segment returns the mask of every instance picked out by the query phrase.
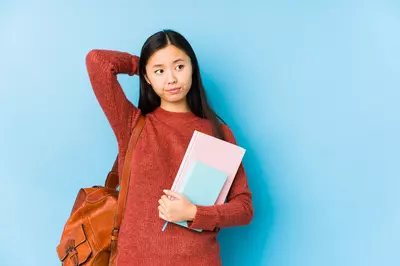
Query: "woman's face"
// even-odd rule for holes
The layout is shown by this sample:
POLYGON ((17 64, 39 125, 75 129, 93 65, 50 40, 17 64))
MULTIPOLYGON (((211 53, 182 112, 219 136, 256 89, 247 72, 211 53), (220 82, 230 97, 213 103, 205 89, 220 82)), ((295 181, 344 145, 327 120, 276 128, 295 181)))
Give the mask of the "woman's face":
POLYGON ((149 59, 146 66, 146 73, 145 78, 148 83, 150 83, 155 92, 161 99, 161 105, 165 104, 186 103, 186 96, 190 89, 192 84, 192 66, 190 58, 186 53, 172 45, 169 45, 164 48, 159 50, 152 55, 149 59))

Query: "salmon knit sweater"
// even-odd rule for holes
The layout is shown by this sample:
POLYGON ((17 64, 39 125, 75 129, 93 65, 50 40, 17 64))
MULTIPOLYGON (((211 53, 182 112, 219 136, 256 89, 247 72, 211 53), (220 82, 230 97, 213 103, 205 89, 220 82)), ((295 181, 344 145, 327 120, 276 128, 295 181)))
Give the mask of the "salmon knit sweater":
MULTIPOLYGON (((204 229, 201 233, 170 223, 165 231, 161 230, 165 222, 158 215, 158 200, 164 194, 162 189, 170 189, 172 185, 193 133, 196 130, 212 135, 211 123, 207 120, 198 117, 191 112, 171 112, 158 107, 155 111, 149 113, 141 136, 133 155, 130 184, 124 217, 120 230, 118 248, 118 266, 160 266, 164 265, 185 266, 221 266, 220 249, 216 236, 221 228, 249 224, 253 216, 252 197, 243 165, 240 166, 225 204, 213 206, 197 206, 197 212, 194 219, 191 223, 191 227, 204 229)), ((140 116, 140 110, 127 99, 117 79, 117 74, 137 75, 138 67, 138 57, 124 52, 105 50, 91 50, 86 57, 86 64, 89 76, 95 95, 109 122, 116 137, 120 156, 119 161, 119 171, 122 167, 131 131, 140 116)), ((223 129, 227 142, 236 143, 232 131, 224 124, 223 129)))

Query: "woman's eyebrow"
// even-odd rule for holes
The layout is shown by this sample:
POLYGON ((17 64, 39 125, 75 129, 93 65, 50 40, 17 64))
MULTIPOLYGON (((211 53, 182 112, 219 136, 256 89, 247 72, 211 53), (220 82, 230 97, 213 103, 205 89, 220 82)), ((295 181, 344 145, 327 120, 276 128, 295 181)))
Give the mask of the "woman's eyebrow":
MULTIPOLYGON (((181 58, 179 58, 175 60, 174 59, 173 63, 178 63, 176 62, 183 61, 183 62, 185 61, 181 58)), ((163 66, 163 64, 155 64, 155 66, 154 64, 152 68, 159 67, 163 66)))

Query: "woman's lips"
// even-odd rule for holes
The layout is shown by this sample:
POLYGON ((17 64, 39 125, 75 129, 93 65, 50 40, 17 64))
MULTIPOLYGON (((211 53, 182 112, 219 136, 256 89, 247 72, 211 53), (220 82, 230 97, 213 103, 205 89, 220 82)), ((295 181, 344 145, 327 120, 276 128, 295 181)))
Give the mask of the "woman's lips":
POLYGON ((175 94, 179 93, 181 88, 175 88, 173 89, 167 90, 167 92, 171 94, 175 94))

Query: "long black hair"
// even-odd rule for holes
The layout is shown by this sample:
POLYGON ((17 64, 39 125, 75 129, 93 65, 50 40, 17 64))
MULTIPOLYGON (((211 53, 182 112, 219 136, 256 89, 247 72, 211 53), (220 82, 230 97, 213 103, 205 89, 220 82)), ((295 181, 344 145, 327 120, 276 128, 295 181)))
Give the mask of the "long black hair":
POLYGON ((212 123, 213 136, 225 140, 224 134, 220 122, 225 123, 213 110, 208 103, 205 91, 200 74, 200 71, 197 58, 189 42, 179 33, 175 31, 167 29, 158 32, 149 37, 144 44, 142 48, 139 63, 140 93, 138 107, 144 115, 153 111, 160 106, 161 101, 160 97, 156 94, 151 86, 147 83, 145 78, 146 72, 146 65, 150 57, 159 50, 169 45, 173 45, 184 52, 190 57, 193 71, 192 78, 192 85, 186 97, 190 109, 196 116, 207 119, 212 123))

